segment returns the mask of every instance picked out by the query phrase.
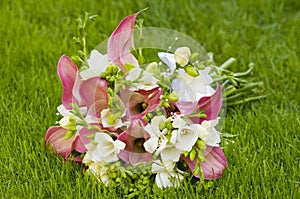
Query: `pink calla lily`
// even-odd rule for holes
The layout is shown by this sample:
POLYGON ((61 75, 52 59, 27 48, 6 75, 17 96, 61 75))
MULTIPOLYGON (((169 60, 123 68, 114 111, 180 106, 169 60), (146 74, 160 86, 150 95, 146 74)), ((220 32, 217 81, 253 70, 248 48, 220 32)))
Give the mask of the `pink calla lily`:
POLYGON ((146 152, 144 148, 143 143, 150 138, 149 134, 144 130, 146 123, 145 121, 137 119, 133 119, 129 128, 125 131, 119 135, 118 140, 122 141, 122 142, 126 143, 126 146, 124 150, 123 150, 119 153, 119 157, 127 163, 133 165, 140 162, 147 162, 151 160, 152 158, 152 154, 148 152, 146 152))
POLYGON ((60 77, 62 84, 63 90, 62 99, 62 103, 68 110, 72 109, 71 104, 75 103, 79 104, 79 99, 76 98, 73 91, 75 87, 76 83, 76 81, 79 77, 78 73, 78 69, 74 62, 68 57, 64 55, 62 55, 58 63, 58 76, 60 77))
POLYGON ((63 159, 67 159, 67 158, 75 147, 73 143, 74 143, 75 139, 75 135, 68 139, 65 139, 66 132, 69 130, 63 128, 59 126, 53 126, 48 129, 48 130, 45 137, 45 145, 47 146, 51 145, 56 153, 61 155, 65 158, 63 159))
POLYGON ((134 91, 125 90, 121 91, 121 98, 123 101, 128 110, 127 118, 136 118, 141 119, 148 113, 154 111, 161 102, 162 89, 158 87, 148 91, 144 90, 134 91), (144 103, 146 104, 146 108, 143 108, 142 105, 144 103))
POLYGON ((88 109, 88 114, 100 118, 100 114, 103 109, 107 108, 108 104, 107 83, 107 81, 98 77, 94 77, 86 80, 83 80, 79 88, 79 94, 81 98, 82 102, 88 109))
MULTIPOLYGON (((221 147, 212 147, 207 145, 206 149, 204 150, 205 162, 201 162, 200 165, 204 174, 204 178, 208 180, 211 180, 220 178, 228 164, 227 160, 225 156, 221 147)), ((186 162, 193 173, 194 167, 195 169, 196 160, 192 161, 188 157, 184 157, 182 156, 181 158, 186 161, 186 162)), ((196 177, 200 178, 200 174, 197 174, 196 177)))
POLYGON ((206 97, 201 98, 198 102, 199 103, 184 102, 180 102, 180 101, 175 103, 176 106, 179 110, 181 114, 187 115, 199 112, 199 111, 203 110, 207 117, 206 118, 192 117, 189 118, 192 122, 197 124, 201 124, 202 121, 207 120, 212 120, 217 119, 220 110, 222 105, 222 92, 221 87, 219 84, 214 94, 212 96, 206 97))
POLYGON ((130 48, 134 46, 133 39, 134 26, 136 17, 139 13, 140 12, 138 12, 123 19, 118 26, 114 31, 110 37, 108 41, 108 57, 111 62, 119 66, 120 68, 123 72, 127 72, 124 65, 125 63, 129 63, 132 64, 137 67, 139 66, 137 59, 130 53, 130 48))

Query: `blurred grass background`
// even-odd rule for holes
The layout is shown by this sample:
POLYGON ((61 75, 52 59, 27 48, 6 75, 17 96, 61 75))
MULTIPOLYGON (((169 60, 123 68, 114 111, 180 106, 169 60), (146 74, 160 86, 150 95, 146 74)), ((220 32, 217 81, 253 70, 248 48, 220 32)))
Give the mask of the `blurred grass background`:
POLYGON ((61 158, 46 152, 43 141, 48 126, 54 125, 56 108, 61 102, 61 85, 56 72, 58 59, 63 54, 70 56, 76 53, 76 47, 71 40, 76 31, 75 19, 86 12, 99 15, 96 22, 91 24, 88 30, 88 45, 90 50, 109 36, 122 18, 148 6, 150 8, 138 17, 144 19, 144 25, 172 29, 188 34, 204 46, 206 50, 214 53, 215 60, 218 65, 232 56, 238 58, 238 63, 232 68, 237 71, 246 69, 249 62, 254 62, 256 66, 253 75, 257 81, 264 81, 268 98, 264 100, 237 106, 228 110, 223 131, 237 135, 234 144, 223 144, 229 165, 222 178, 213 182, 210 188, 205 189, 199 184, 187 184, 177 189, 154 190, 152 195, 141 193, 140 198, 294 198, 300 197, 300 91, 299 33, 300 19, 300 2, 296 0, 278 1, 274 0, 206 1, 182 1, 150 0, 146 1, 72 0, 53 1, 39 0, 1 0, 0 7, 0 117, 0 197, 5 198, 123 198, 122 190, 108 189, 89 176, 79 167, 70 163, 64 164, 61 158))

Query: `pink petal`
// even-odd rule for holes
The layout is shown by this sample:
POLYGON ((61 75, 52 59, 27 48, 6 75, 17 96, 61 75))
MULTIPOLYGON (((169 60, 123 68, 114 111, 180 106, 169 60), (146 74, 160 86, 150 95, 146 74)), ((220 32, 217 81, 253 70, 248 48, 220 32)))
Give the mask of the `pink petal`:
MULTIPOLYGON (((205 160, 206 161, 200 163, 202 170, 204 174, 204 178, 208 180, 216 179, 221 177, 225 169, 228 165, 228 163, 221 147, 215 147, 207 146, 206 150, 204 150, 205 160)), ((187 157, 181 157, 181 158, 186 161, 191 171, 193 171, 195 167, 196 161, 197 160, 192 161, 187 157)), ((196 177, 200 178, 200 173, 196 177)))
POLYGON ((124 66, 125 63, 130 63, 138 67, 138 62, 134 56, 130 53, 130 48, 133 47, 133 37, 134 27, 136 16, 140 13, 138 12, 123 19, 118 26, 114 31, 110 37, 108 41, 108 57, 111 62, 117 65, 121 68, 122 71, 126 72, 126 70, 124 66))
POLYGON ((139 119, 143 118, 146 114, 155 110, 159 105, 161 101, 162 89, 158 87, 148 91, 144 90, 134 91, 136 92, 131 92, 131 96, 126 96, 129 101, 125 102, 123 101, 126 107, 128 107, 128 113, 127 117, 130 118, 134 118, 139 119), (144 103, 144 102, 148 104, 147 108, 145 110, 141 110, 141 104, 144 103))
POLYGON ((212 120, 217 119, 218 115, 222 105, 222 92, 221 87, 218 83, 215 93, 210 97, 202 97, 198 103, 198 110, 205 110, 205 114, 208 116, 205 118, 200 119, 199 123, 200 123, 204 120, 212 120))
POLYGON ((217 84, 217 88, 215 92, 212 96, 206 97, 201 98, 198 103, 184 102, 176 102, 176 106, 177 106, 181 114, 188 115, 190 114, 199 112, 200 110, 204 110, 204 113, 208 116, 205 118, 191 117, 189 118, 192 122, 197 124, 201 124, 202 121, 207 120, 212 120, 217 119, 220 110, 222 105, 222 93, 221 86, 217 84))
POLYGON ((62 100, 62 104, 68 109, 71 109, 71 104, 74 103, 78 103, 78 99, 75 98, 73 94, 73 88, 75 84, 75 82, 78 76, 78 69, 77 67, 69 57, 63 55, 60 59, 58 63, 58 74, 62 82, 63 90, 62 100))
POLYGON ((55 151, 56 153, 61 155, 66 159, 70 154, 73 149, 73 144, 75 137, 76 136, 73 136, 70 138, 66 140, 65 137, 67 130, 59 126, 53 126, 48 129, 48 130, 45 137, 45 142, 46 146, 49 145, 51 145, 55 151))
POLYGON ((107 108, 108 102, 108 97, 106 89, 107 89, 107 82, 99 77, 93 77, 82 82, 79 88, 79 94, 81 98, 82 102, 83 105, 87 106, 88 110, 88 114, 92 115, 99 118, 100 117, 100 113, 103 109, 107 108))
POLYGON ((85 147, 83 142, 82 141, 78 135, 73 143, 73 148, 75 148, 75 150, 81 153, 83 153, 87 151, 86 147, 85 147))
MULTIPOLYGON (((79 137, 82 144, 85 145, 91 142, 93 140, 90 138, 88 138, 88 136, 94 133, 98 132, 98 130, 96 129, 88 130, 88 128, 87 127, 83 127, 78 133, 78 137, 79 137)), ((99 124, 90 124, 92 125, 99 126, 101 128, 99 124)))

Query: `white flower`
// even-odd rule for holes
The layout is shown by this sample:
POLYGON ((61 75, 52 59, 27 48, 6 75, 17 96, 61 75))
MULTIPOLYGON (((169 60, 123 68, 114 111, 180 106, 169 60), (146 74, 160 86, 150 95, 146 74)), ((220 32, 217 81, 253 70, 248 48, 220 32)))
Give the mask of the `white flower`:
POLYGON ((173 143, 176 148, 182 151, 191 151, 191 150, 193 146, 196 142, 198 138, 198 133, 197 131, 199 127, 198 126, 200 125, 194 124, 190 125, 185 122, 180 116, 176 115, 175 114, 173 121, 173 127, 178 129, 172 131, 171 143, 173 143))
POLYGON ((174 56, 174 54, 162 52, 158 52, 158 55, 161 60, 169 67, 171 72, 169 73, 173 74, 173 73, 176 68, 176 62, 174 56))
POLYGON ((110 124, 108 121, 108 116, 111 114, 113 114, 111 110, 112 109, 103 109, 101 112, 101 120, 104 128, 105 126, 105 128, 110 127, 118 128, 124 125, 123 124, 123 123, 121 119, 126 114, 124 110, 123 114, 120 116, 122 117, 117 118, 117 119, 114 124, 110 124))
POLYGON ((174 172, 175 162, 171 161, 165 161, 155 160, 152 165, 152 170, 151 168, 152 173, 157 173, 156 177, 155 178, 156 183, 159 188, 176 187, 178 187, 180 183, 180 182, 183 178, 183 176, 179 173, 175 171, 174 172))
POLYGON ((161 123, 166 121, 166 117, 164 116, 155 116, 151 121, 151 123, 146 125, 145 128, 146 132, 147 131, 150 136, 150 138, 145 142, 144 143, 144 147, 146 151, 152 153, 157 150, 157 151, 161 151, 162 150, 166 147, 168 140, 165 135, 168 131, 167 129, 163 129, 162 132, 159 127, 161 123))
POLYGON ((109 182, 108 171, 108 167, 105 166, 105 162, 101 161, 102 162, 96 162, 91 164, 86 172, 91 173, 96 176, 99 177, 102 182, 107 186, 109 182))
POLYGON ((179 97, 179 101, 194 102, 199 101, 202 97, 206 96, 210 96, 214 93, 214 89, 209 85, 213 82, 212 78, 209 75, 210 68, 206 68, 203 70, 199 70, 199 76, 195 77, 193 77, 186 73, 181 73, 177 75, 177 78, 172 81, 172 85, 171 85, 173 89, 177 93, 179 97))
POLYGON ((119 140, 115 140, 115 141, 107 134, 105 133, 99 132, 95 134, 95 136, 94 140, 97 144, 96 146, 92 146, 95 144, 90 143, 84 146, 88 149, 87 154, 87 160, 84 161, 87 161, 91 159, 94 162, 98 162, 102 161, 109 162, 113 162, 118 160, 118 156, 119 152, 125 148, 126 144, 119 140))
POLYGON ((143 70, 140 68, 134 68, 132 69, 131 69, 126 77, 126 80, 132 81, 132 85, 134 86, 129 89, 133 91, 138 90, 151 90, 159 86, 156 84, 158 81, 153 75, 148 72, 143 70))
POLYGON ((103 55, 96 50, 92 50, 90 57, 87 61, 89 66, 90 67, 86 70, 80 72, 81 77, 84 79, 88 79, 92 77, 98 76, 106 70, 106 68, 109 64, 108 58, 107 54, 103 55))
POLYGON ((212 146, 219 146, 220 140, 221 142, 220 136, 220 132, 217 131, 214 127, 217 125, 218 121, 219 120, 212 120, 208 121, 203 121, 201 124, 201 128, 199 128, 198 134, 199 138, 201 138, 207 145, 212 146))
POLYGON ((169 161, 178 162, 181 154, 182 154, 183 150, 180 150, 175 147, 171 145, 171 147, 169 144, 169 147, 166 147, 160 151, 161 159, 164 161, 169 161))
POLYGON ((191 52, 189 48, 187 47, 180 47, 178 48, 177 48, 174 54, 174 57, 176 61, 179 65, 184 66, 188 64, 189 58, 191 56, 191 52))

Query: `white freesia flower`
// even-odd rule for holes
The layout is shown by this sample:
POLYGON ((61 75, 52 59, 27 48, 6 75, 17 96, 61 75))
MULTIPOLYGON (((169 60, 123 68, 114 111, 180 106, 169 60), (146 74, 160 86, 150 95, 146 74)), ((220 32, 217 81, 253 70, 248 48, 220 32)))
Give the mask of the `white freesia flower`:
POLYGON ((101 112, 101 120, 104 128, 105 126, 105 128, 110 127, 118 128, 124 125, 123 124, 123 123, 121 119, 124 115, 125 117, 125 113, 124 111, 122 115, 120 116, 122 117, 117 118, 117 119, 114 124, 110 124, 108 121, 108 118, 110 114, 113 114, 111 110, 112 109, 103 109, 101 112))
MULTIPOLYGON (((59 105, 57 108, 58 111, 60 115, 64 116, 63 117, 58 123, 60 126, 66 129, 74 131, 79 131, 81 127, 78 125, 76 125, 76 120, 79 120, 79 118, 77 117, 63 106, 64 105, 59 105)), ((87 108, 85 107, 81 107, 80 109, 80 113, 83 115, 85 115, 87 111, 87 108)))
POLYGON ((105 162, 103 161, 99 162, 95 162, 89 165, 89 167, 87 171, 87 172, 91 173, 96 176, 99 177, 102 182, 103 183, 107 186, 109 182, 108 172, 108 170, 109 172, 108 167, 105 166, 105 162))
POLYGON ((107 54, 103 55, 96 50, 92 50, 90 57, 87 61, 89 66, 90 67, 86 70, 80 72, 80 74, 83 79, 87 79, 93 77, 98 76, 105 71, 109 63, 107 54))
POLYGON ((198 138, 198 130, 200 125, 195 124, 189 125, 179 116, 177 115, 175 115, 173 121, 173 127, 176 128, 177 128, 177 130, 173 130, 171 139, 170 140, 171 143, 178 149, 182 151, 191 151, 191 150, 193 146, 196 142, 198 138))
POLYGON ((132 85, 134 85, 129 89, 133 91, 138 90, 151 90, 159 86, 156 84, 158 81, 152 74, 140 68, 134 68, 129 71, 127 77, 126 75, 126 80, 132 81, 132 85))
POLYGON ((172 81, 172 85, 171 85, 173 89, 177 93, 179 97, 179 101, 195 102, 205 96, 211 96, 214 92, 214 90, 210 85, 213 81, 209 74, 210 68, 206 68, 203 70, 199 70, 199 76, 195 77, 193 77, 186 73, 181 73, 177 75, 177 78, 172 81))
POLYGON ((219 146, 220 140, 221 142, 220 136, 220 132, 217 131, 214 127, 217 125, 218 121, 219 120, 212 120, 208 121, 203 121, 201 124, 201 128, 199 128, 198 134, 199 138, 201 138, 207 145, 212 146, 219 146))
POLYGON ((183 150, 178 149, 175 147, 171 145, 172 146, 168 145, 170 146, 166 147, 160 151, 161 159, 164 161, 169 161, 178 162, 183 151, 183 150))
POLYGON ((191 52, 189 48, 187 47, 180 47, 178 48, 177 48, 174 54, 174 57, 176 61, 179 65, 184 66, 188 64, 189 58, 191 56, 191 52))
POLYGON ((95 136, 94 140, 97 144, 96 147, 92 146, 90 145, 92 144, 87 144, 86 147, 88 149, 87 154, 89 154, 86 158, 91 157, 92 161, 95 162, 105 161, 106 162, 113 162, 118 160, 118 156, 119 152, 125 148, 126 144, 119 140, 115 140, 115 142, 108 134, 100 132, 99 132, 95 134, 95 136))
POLYGON ((166 121, 166 117, 164 116, 155 116, 151 121, 151 123, 146 125, 145 128, 146 132, 147 131, 150 136, 150 138, 145 142, 144 143, 144 147, 147 152, 153 153, 155 150, 160 151, 164 149, 166 147, 168 140, 165 135, 168 131, 167 129, 163 129, 162 132, 159 127, 161 122, 165 122, 166 121))
POLYGON ((183 176, 179 173, 175 171, 174 172, 175 162, 171 161, 165 161, 155 160, 152 165, 152 170, 151 168, 152 173, 157 173, 155 179, 156 183, 159 188, 176 187, 180 186, 180 182, 183 178, 183 176))

